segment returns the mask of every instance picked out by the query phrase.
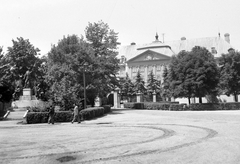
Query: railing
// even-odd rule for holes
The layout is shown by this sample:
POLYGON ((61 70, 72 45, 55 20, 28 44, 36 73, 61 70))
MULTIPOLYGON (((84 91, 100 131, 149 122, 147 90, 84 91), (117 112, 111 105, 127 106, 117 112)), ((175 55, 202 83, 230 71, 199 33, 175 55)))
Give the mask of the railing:
POLYGON ((9 109, 3 117, 3 119, 6 119, 10 113, 9 109))

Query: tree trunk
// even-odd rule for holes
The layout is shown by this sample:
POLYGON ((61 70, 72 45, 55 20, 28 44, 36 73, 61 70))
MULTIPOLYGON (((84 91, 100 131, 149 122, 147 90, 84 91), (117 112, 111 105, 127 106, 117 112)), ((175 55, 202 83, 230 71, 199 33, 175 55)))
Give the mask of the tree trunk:
POLYGON ((202 97, 200 95, 199 99, 199 103, 202 103, 202 97))
POLYGON ((238 102, 238 95, 236 94, 234 94, 234 101, 237 102, 238 102))

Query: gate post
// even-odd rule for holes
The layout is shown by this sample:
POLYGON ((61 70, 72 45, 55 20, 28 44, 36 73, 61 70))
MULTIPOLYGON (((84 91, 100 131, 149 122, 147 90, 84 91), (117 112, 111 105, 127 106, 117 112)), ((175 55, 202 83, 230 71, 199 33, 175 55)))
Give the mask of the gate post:
POLYGON ((114 92, 114 108, 120 108, 121 107, 120 104, 120 99, 119 92, 119 88, 116 88, 114 92))

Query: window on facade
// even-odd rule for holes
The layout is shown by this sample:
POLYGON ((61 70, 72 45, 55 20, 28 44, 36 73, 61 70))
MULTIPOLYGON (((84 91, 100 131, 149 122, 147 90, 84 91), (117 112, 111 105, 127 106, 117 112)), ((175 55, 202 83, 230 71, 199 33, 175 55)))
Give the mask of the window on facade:
POLYGON ((152 66, 148 66, 148 73, 150 73, 153 69, 153 67, 152 66))
POLYGON ((161 80, 161 75, 158 75, 156 76, 157 80, 161 80))
POLYGON ((161 71, 161 65, 157 65, 157 71, 161 71))
POLYGON ((143 66, 140 67, 140 71, 141 73, 145 72, 145 67, 143 66))
POLYGON ((133 73, 138 72, 138 67, 133 67, 133 72, 135 72, 133 73))
POLYGON ((213 54, 217 54, 217 49, 216 51, 215 47, 211 47, 211 53, 213 54))

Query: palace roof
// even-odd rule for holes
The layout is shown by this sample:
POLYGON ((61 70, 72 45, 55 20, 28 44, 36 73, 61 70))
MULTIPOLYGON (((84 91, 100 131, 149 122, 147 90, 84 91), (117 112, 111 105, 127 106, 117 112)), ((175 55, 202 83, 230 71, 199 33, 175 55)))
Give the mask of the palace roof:
POLYGON ((136 45, 137 44, 133 43, 130 45, 120 47, 119 50, 118 58, 121 58, 121 56, 125 56, 127 60, 127 61, 131 59, 148 50, 150 50, 163 54, 167 56, 171 56, 174 54, 178 54, 181 50, 191 51, 191 49, 195 46, 199 46, 207 48, 216 58, 222 56, 220 55, 224 53, 228 53, 229 48, 233 48, 227 40, 220 37, 204 37, 206 38, 201 38, 191 39, 181 38, 181 40, 169 41, 165 41, 167 42, 163 43, 157 39, 153 42, 148 44, 136 45))

